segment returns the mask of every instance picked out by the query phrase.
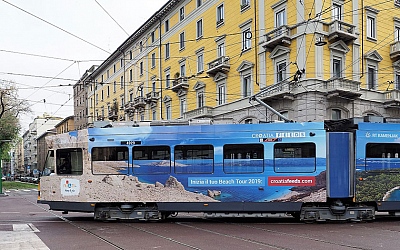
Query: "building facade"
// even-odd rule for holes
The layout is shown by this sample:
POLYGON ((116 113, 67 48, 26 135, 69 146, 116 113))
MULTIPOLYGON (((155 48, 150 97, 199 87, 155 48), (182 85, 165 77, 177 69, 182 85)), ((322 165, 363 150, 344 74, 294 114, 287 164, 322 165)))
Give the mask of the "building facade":
POLYGON ((74 125, 74 129, 77 130, 87 128, 89 123, 90 125, 93 121, 93 117, 89 117, 88 106, 88 94, 87 89, 88 81, 90 81, 90 75, 98 66, 94 65, 89 69, 87 70, 77 83, 73 86, 74 100, 74 120, 73 118, 74 125))
POLYGON ((87 116, 97 120, 132 121, 206 118, 231 123, 256 123, 276 120, 317 121, 365 116, 380 116, 388 118, 399 118, 400 104, 400 6, 398 1, 386 1, 379 3, 372 1, 346 1, 338 0, 296 1, 239 0, 233 1, 211 0, 170 0, 125 41, 98 67, 85 77, 87 97, 87 116))
POLYGON ((49 130, 54 129, 55 125, 57 125, 63 119, 60 117, 54 117, 44 113, 43 116, 39 116, 35 118, 33 122, 29 124, 29 129, 23 134, 24 156, 24 167, 25 173, 31 174, 33 170, 38 169, 38 151, 37 138, 49 130))
POLYGON ((74 116, 68 116, 60 121, 54 126, 57 134, 66 133, 70 131, 71 131, 75 130, 74 121, 74 116))

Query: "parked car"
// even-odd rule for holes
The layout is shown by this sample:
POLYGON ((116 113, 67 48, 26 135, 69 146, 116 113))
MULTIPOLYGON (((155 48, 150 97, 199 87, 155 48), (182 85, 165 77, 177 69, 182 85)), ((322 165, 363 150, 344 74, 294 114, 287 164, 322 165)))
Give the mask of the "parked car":
POLYGON ((2 181, 6 181, 6 177, 4 176, 2 176, 2 181))

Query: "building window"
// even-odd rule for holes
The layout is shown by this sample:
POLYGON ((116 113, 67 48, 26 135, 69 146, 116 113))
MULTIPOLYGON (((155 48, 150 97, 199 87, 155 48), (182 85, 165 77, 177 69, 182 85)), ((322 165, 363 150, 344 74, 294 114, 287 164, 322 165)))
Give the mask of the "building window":
POLYGON ((164 24, 165 26, 165 33, 168 32, 170 27, 169 26, 169 20, 166 20, 164 24))
POLYGON ((157 120, 157 113, 155 109, 153 109, 152 112, 152 120, 157 120))
POLYGON ((183 77, 186 75, 186 66, 184 63, 180 65, 180 76, 183 77))
POLYGON ((395 40, 396 42, 400 41, 400 27, 396 26, 395 29, 395 33, 394 31, 395 36, 395 40))
POLYGON ((181 32, 179 38, 180 36, 180 44, 179 42, 180 46, 180 50, 184 49, 185 47, 185 32, 181 32))
POLYGON ((400 74, 396 74, 395 77, 395 89, 400 90, 400 74))
POLYGON ((198 54, 197 57, 197 73, 200 73, 204 71, 204 63, 203 54, 198 54))
POLYGON ((116 73, 116 65, 114 63, 113 68, 113 73, 116 73))
POLYGON ((132 60, 133 58, 133 54, 131 50, 129 53, 129 59, 132 60))
POLYGON ((277 83, 279 83, 285 80, 286 80, 286 61, 281 61, 277 63, 276 68, 276 75, 277 83))
POLYGON ((341 118, 341 110, 337 109, 332 109, 331 118, 333 120, 340 120, 341 118))
POLYGON ((169 101, 166 105, 166 118, 167 120, 171 120, 172 119, 172 115, 171 104, 169 101))
POLYGON ((142 84, 138 86, 138 88, 139 96, 142 97, 144 96, 144 89, 143 91, 144 86, 143 88, 144 84, 142 84))
POLYGON ((251 42, 252 34, 250 28, 247 29, 243 31, 242 32, 242 51, 247 50, 251 48, 251 42))
POLYGON ((335 58, 334 60, 333 58, 333 67, 332 71, 333 73, 333 77, 340 78, 342 77, 342 63, 340 59, 335 58))
POLYGON ((249 97, 251 94, 251 75, 246 75, 242 77, 242 89, 243 97, 249 97))
POLYGON ((283 9, 276 12, 275 17, 275 24, 276 28, 277 28, 286 24, 286 13, 285 15, 286 10, 284 9, 283 9))
POLYGON ((342 6, 338 4, 334 3, 332 7, 332 16, 333 20, 342 20, 342 6))
POLYGON ((247 9, 250 5, 250 0, 241 0, 241 10, 247 9))
POLYGON ((179 18, 180 16, 180 21, 183 21, 185 17, 185 12, 184 7, 181 7, 180 10, 180 14, 179 18))
POLYGON ((180 116, 183 117, 183 116, 186 111, 186 99, 187 98, 184 97, 180 98, 180 116))
POLYGON ((141 40, 139 43, 139 49, 141 53, 143 50, 143 43, 141 40))
POLYGON ((203 20, 201 19, 197 21, 197 26, 196 24, 197 30, 197 39, 201 38, 203 35, 203 20))
POLYGON ((124 65, 124 59, 122 58, 121 57, 120 61, 121 69, 124 65))
POLYGON ((131 68, 129 71, 129 79, 131 83, 133 80, 133 71, 131 68))
POLYGON ((123 88, 124 86, 124 78, 122 75, 120 78, 120 88, 123 88))
POLYGON ((374 66, 370 65, 368 65, 368 77, 367 88, 370 89, 375 89, 376 87, 376 68, 374 66))
POLYGON ((197 94, 197 108, 200 108, 204 106, 204 93, 203 91, 199 91, 197 94))
POLYGON ((225 56, 225 43, 219 43, 217 46, 217 54, 218 58, 224 56, 225 56))
POLYGON ((156 55, 157 54, 153 53, 152 52, 151 59, 152 68, 155 68, 156 64, 156 55))
POLYGON ((107 89, 107 97, 111 96, 110 95, 110 86, 108 84, 107 89))
POLYGON ((155 31, 151 32, 151 43, 154 43, 155 41, 155 32, 153 32, 155 31))
POLYGON ((367 16, 367 38, 376 39, 376 20, 375 18, 371 16, 367 16))
POLYGON ((107 70, 107 80, 109 77, 109 70, 107 70))
POLYGON ((170 86, 170 73, 167 73, 166 76, 166 88, 169 88, 170 86))
POLYGON ((152 91, 155 92, 156 92, 156 81, 155 76, 152 80, 152 91))
POLYGON ((113 86, 113 92, 116 93, 116 81, 114 81, 113 86))
POLYGON ((165 44, 165 59, 168 59, 170 56, 170 43, 169 42, 165 44))
POLYGON ((104 94, 102 89, 101 91, 101 101, 105 100, 104 99, 104 94))
POLYGON ((197 3, 197 7, 200 7, 202 4, 202 0, 197 0, 196 3, 197 3))
POLYGON ((224 21, 224 5, 222 4, 218 6, 217 9, 217 13, 216 20, 217 20, 216 22, 217 26, 221 25, 224 21))
MULTIPOLYGON (((288 111, 281 111, 280 114, 285 117, 288 118, 288 111)), ((278 118, 279 121, 283 121, 283 118, 279 117, 278 118)))
POLYGON ((140 75, 143 75, 144 70, 143 66, 143 62, 140 62, 140 75))

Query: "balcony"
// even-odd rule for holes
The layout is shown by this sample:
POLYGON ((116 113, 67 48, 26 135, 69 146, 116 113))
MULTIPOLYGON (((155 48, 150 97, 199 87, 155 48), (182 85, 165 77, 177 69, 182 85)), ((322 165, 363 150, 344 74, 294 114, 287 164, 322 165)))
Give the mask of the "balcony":
POLYGON ((132 102, 128 102, 124 105, 126 106, 124 107, 126 112, 133 112, 135 108, 134 105, 134 103, 132 102))
POLYGON ((291 29, 288 25, 283 25, 269 32, 264 35, 264 41, 260 44, 266 49, 267 49, 271 50, 278 45, 286 44, 290 45, 291 43, 291 29))
POLYGON ((284 81, 273 85, 271 85, 264 89, 259 96, 262 100, 266 102, 271 101, 275 101, 284 99, 293 100, 294 100, 294 96, 291 92, 292 89, 294 89, 294 85, 288 82, 284 81))
POLYGON ((217 58, 218 59, 211 61, 213 62, 208 63, 208 68, 207 73, 210 74, 214 75, 220 72, 226 73, 229 72, 230 68, 230 64, 229 60, 230 58, 226 56, 224 56, 217 58))
POLYGON ((172 81, 173 84, 171 88, 173 92, 179 92, 179 90, 183 89, 187 90, 189 88, 188 79, 187 77, 181 77, 172 81))
POLYGON ((342 78, 333 78, 323 83, 323 87, 327 93, 327 99, 336 98, 348 99, 349 100, 358 98, 362 95, 360 92, 360 82, 350 80, 342 78))
POLYGON ((385 93, 384 109, 385 108, 400 108, 400 90, 395 89, 390 91, 389 91, 385 93))
POLYGON ((156 102, 157 102, 160 97, 160 93, 155 91, 152 91, 146 94, 147 100, 147 101, 151 103, 156 102))
POLYGON ((400 56, 400 41, 397 41, 393 43, 390 46, 390 55, 391 59, 394 59, 400 56))
POLYGON ((212 107, 204 106, 199 108, 198 108, 184 113, 184 117, 185 121, 187 119, 204 118, 211 118, 213 115, 213 109, 212 107))
POLYGON ((145 97, 137 96, 139 97, 135 97, 133 103, 133 105, 135 108, 144 107, 146 106, 146 99, 145 97))
MULTIPOLYGON (((117 120, 118 118, 118 110, 112 109, 108 112, 108 119, 111 120, 117 120)), ((100 116, 99 116, 98 120, 102 120, 100 116)))
POLYGON ((351 24, 344 22, 340 20, 335 20, 325 25, 324 24, 324 29, 328 34, 328 40, 330 41, 340 39, 338 40, 349 41, 355 40, 357 39, 357 35, 355 33, 355 26, 351 24))

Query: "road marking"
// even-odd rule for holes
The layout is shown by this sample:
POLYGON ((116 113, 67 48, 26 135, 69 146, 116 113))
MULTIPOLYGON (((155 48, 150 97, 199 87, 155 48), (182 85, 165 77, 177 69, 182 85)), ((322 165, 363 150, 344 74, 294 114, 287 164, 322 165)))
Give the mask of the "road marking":
POLYGON ((37 250, 50 250, 39 237, 34 233, 40 232, 33 224, 29 223, 27 224, 12 224, 13 231, 0 231, 0 248, 10 250, 28 249, 37 250))

